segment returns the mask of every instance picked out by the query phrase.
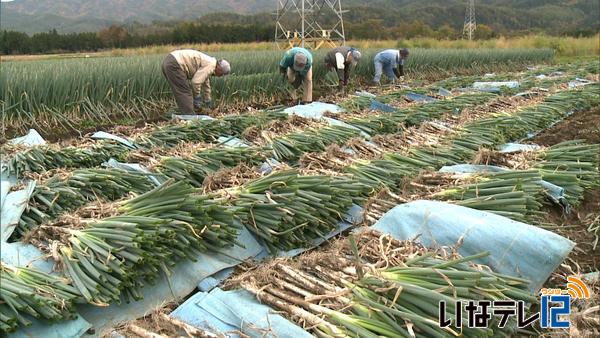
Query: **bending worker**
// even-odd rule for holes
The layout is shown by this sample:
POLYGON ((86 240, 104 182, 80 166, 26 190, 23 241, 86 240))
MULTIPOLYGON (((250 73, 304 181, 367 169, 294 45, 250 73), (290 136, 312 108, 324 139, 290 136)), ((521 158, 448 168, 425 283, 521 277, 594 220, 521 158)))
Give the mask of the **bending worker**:
POLYGON ((169 83, 176 101, 180 114, 194 114, 194 110, 204 107, 212 109, 213 105, 211 97, 210 75, 221 76, 230 74, 230 65, 228 61, 224 60, 220 60, 195 50, 177 50, 170 53, 164 60, 162 64, 162 70, 164 75, 169 83))
POLYGON ((337 73, 340 87, 347 86, 351 69, 351 68, 355 67, 361 57, 361 53, 356 49, 351 47, 346 46, 342 46, 333 49, 327 53, 325 59, 326 67, 330 70, 335 69, 337 73))
POLYGON ((390 49, 380 52, 374 57, 375 75, 373 81, 374 85, 379 85, 383 73, 394 83, 398 81, 398 77, 402 82, 404 75, 404 61, 409 55, 408 49, 405 48, 401 50, 390 49))
MULTIPOLYGON (((287 80, 297 90, 302 84, 303 88, 303 102, 307 103, 312 102, 312 90, 313 86, 312 79, 312 62, 313 62, 311 53, 306 49, 298 47, 295 47, 285 52, 279 64, 281 73, 286 74, 287 80)), ((293 100, 296 100, 296 95, 294 90, 293 100)))

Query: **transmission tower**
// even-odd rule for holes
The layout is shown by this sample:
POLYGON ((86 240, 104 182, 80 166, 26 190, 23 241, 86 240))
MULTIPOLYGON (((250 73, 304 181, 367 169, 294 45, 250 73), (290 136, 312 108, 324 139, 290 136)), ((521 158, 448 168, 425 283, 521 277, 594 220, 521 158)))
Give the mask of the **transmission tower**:
POLYGON ((345 44, 345 38, 343 18, 343 11, 341 5, 341 0, 334 1, 330 0, 277 0, 278 5, 276 15, 275 41, 279 49, 286 49, 294 47, 304 47, 316 50, 324 46, 329 47, 334 47, 345 44))
POLYGON ((472 40, 474 36, 474 33, 476 29, 475 8, 475 1, 473 0, 469 0, 468 3, 466 11, 463 32, 463 38, 466 37, 470 40, 472 40))

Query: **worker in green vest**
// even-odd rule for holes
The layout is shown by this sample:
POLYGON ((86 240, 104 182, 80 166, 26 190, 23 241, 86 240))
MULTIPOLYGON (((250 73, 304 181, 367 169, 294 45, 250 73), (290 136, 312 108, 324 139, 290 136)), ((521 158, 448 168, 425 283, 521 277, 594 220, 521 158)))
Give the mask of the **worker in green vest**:
POLYGON ((308 103, 312 102, 312 90, 313 88, 312 73, 313 56, 306 48, 295 47, 285 52, 279 64, 280 70, 282 74, 285 74, 287 80, 294 88, 293 100, 296 100, 296 91, 301 85, 303 88, 303 103, 308 103))

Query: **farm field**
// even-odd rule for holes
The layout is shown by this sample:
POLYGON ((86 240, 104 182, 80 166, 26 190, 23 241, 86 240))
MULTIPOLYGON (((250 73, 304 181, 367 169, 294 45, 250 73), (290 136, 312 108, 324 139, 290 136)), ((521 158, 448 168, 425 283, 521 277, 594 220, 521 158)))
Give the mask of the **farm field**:
MULTIPOLYGON (((25 62, 6 62, 2 64, 3 71, 0 75, 0 89, 2 93, 2 103, 1 134, 12 137, 33 127, 39 130, 44 137, 54 138, 57 133, 76 135, 83 130, 89 130, 97 126, 130 124, 140 121, 157 121, 171 108, 172 100, 170 91, 160 69, 163 54, 157 55, 65 60, 48 60, 25 62)), ((229 77, 212 79, 214 98, 222 109, 243 109, 249 106, 263 107, 280 102, 289 96, 283 79, 276 68, 281 55, 280 51, 247 51, 243 52, 219 52, 214 56, 230 60, 233 66, 233 72, 229 77)), ((415 49, 407 61, 408 75, 420 80, 439 80, 450 75, 479 74, 503 70, 524 69, 527 65, 551 62, 555 53, 551 49, 459 50, 415 49)), ((324 52, 316 52, 315 65, 316 97, 325 95, 338 83, 333 73, 326 73, 323 64, 324 52)), ((373 73, 372 62, 365 62, 358 65, 355 78, 359 83, 368 83, 373 73)), ((378 49, 363 50, 365 60, 371 60, 378 49)))
MULTIPOLYGON (((270 255, 265 262, 246 260, 222 285, 225 290, 244 290, 309 333, 318 336, 437 336, 457 333, 460 329, 438 327, 437 310, 440 299, 521 300, 537 307, 540 297, 530 290, 531 279, 507 275, 474 263, 490 254, 484 250, 461 258, 455 247, 435 251, 410 240, 399 241, 372 228, 395 206, 426 200, 483 212, 533 226, 531 231, 546 230, 574 241, 569 257, 554 268, 544 287, 563 287, 567 276, 600 270, 600 131, 598 123, 600 61, 595 60, 553 64, 553 50, 415 50, 408 61, 409 86, 364 88, 372 73, 372 64, 361 64, 356 71, 356 89, 368 89, 374 96, 342 95, 326 89, 335 79, 318 67, 316 75, 324 100, 338 104, 345 112, 328 111, 319 119, 284 112, 285 87, 275 67, 280 52, 220 52, 218 56, 233 59, 234 75, 213 82, 222 109, 211 119, 182 122, 157 120, 173 104, 159 68, 161 56, 149 56, 80 60, 47 60, 4 64, 0 80, 3 98, 2 128, 6 138, 22 135, 33 127, 52 142, 34 147, 2 144, 3 174, 14 177, 10 192, 27 188, 32 192, 20 217, 5 235, 10 243, 30 244, 55 265, 52 273, 45 267, 18 268, 2 264, 0 327, 3 332, 25 330, 31 323, 65 323, 83 312, 107 313, 118 304, 134 304, 144 299, 144 289, 170 276, 182 264, 242 246, 239 235, 245 232, 270 255), (462 164, 495 165, 506 170, 465 175, 439 171, 444 167, 462 164), (128 143, 71 136, 84 125, 128 139, 128 143), (519 87, 493 92, 467 90, 475 81, 519 81, 519 87), (350 234, 348 228, 329 239, 352 207, 362 208, 350 226, 363 232, 350 234), (279 253, 313 246, 314 240, 328 238, 325 245, 292 258, 276 258, 279 253), (523 152, 501 152, 507 142, 541 145, 523 152), (540 181, 563 188, 561 198, 553 198, 540 181), (144 166, 146 173, 115 164, 110 159, 144 166), (428 96, 426 101, 414 100, 415 94, 428 96), (241 147, 232 146, 231 138, 245 144, 241 147), (149 124, 134 125, 140 118, 149 124), (248 106, 270 108, 246 110, 248 106)), ((192 330, 179 322, 156 326, 161 310, 145 319, 95 332, 107 336, 114 330, 125 336, 192 330)), ((584 311, 599 301, 600 282, 590 284, 594 299, 576 301, 573 314, 579 314, 571 330, 592 335, 598 333, 596 313, 584 311)), ((538 327, 518 331, 513 317, 505 328, 464 329, 465 336, 544 333, 538 327)), ((160 301, 182 302, 183 298, 169 297, 160 301)), ((366 50, 364 58, 370 60, 375 50, 366 50)))

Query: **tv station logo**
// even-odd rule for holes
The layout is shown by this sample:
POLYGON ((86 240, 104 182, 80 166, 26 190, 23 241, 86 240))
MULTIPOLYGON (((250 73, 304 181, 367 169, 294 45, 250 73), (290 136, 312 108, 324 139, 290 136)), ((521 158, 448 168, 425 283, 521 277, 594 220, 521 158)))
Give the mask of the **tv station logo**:
POLYGON ((447 317, 447 306, 446 301, 439 301, 439 327, 446 327, 454 326, 461 327, 465 324, 470 328, 488 328, 493 317, 500 318, 496 321, 499 328, 504 328, 512 317, 516 317, 517 328, 525 328, 539 321, 540 327, 551 329, 564 329, 570 327, 571 304, 573 300, 591 298, 590 288, 579 278, 571 276, 567 278, 566 289, 559 289, 545 288, 540 290, 540 312, 527 313, 528 305, 523 301, 508 300, 483 301, 467 300, 457 300, 454 305, 454 320, 447 317))

